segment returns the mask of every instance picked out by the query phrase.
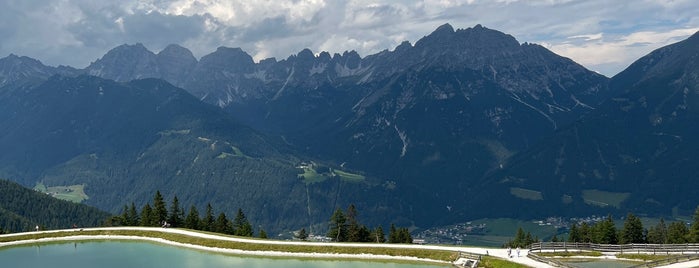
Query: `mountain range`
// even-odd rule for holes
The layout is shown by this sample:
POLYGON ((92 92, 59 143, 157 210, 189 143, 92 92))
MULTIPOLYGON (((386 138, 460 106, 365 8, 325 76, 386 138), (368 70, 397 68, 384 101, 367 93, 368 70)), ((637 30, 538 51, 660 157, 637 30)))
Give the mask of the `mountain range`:
POLYGON ((45 66, 34 59, 12 55, 0 60, 0 175, 30 187, 39 182, 52 185, 87 184, 88 204, 116 213, 126 202, 144 203, 156 189, 202 207, 208 202, 232 211, 240 206, 266 230, 284 230, 317 225, 321 230, 334 209, 355 203, 369 224, 398 223, 422 228, 484 217, 530 217, 603 213, 668 215, 692 210, 699 202, 691 192, 697 159, 691 152, 696 148, 693 108, 696 104, 697 52, 696 36, 653 52, 611 79, 598 74, 537 44, 519 43, 513 36, 478 25, 457 31, 447 23, 413 44, 405 42, 393 49, 362 57, 353 51, 333 55, 305 50, 281 60, 271 58, 256 62, 243 49, 222 47, 198 60, 185 48, 172 44, 156 54, 139 44, 118 46, 84 69, 45 66))

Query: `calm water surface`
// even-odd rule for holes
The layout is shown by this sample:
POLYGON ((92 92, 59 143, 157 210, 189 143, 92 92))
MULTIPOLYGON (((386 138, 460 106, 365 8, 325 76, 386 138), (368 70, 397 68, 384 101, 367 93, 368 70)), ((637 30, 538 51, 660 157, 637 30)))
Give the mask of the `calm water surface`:
POLYGON ((232 268, 245 267, 334 268, 384 267, 389 268, 433 268, 442 266, 351 261, 307 260, 273 258, 245 257, 213 253, 145 242, 119 241, 105 241, 103 242, 75 242, 53 244, 31 245, 0 249, 0 255, 1 267, 40 267, 63 268, 113 268, 134 267, 165 268, 228 267, 232 268))
POLYGON ((623 261, 601 260, 593 260, 587 261, 581 261, 569 262, 577 267, 586 268, 624 268, 633 266, 637 264, 637 263, 623 261))

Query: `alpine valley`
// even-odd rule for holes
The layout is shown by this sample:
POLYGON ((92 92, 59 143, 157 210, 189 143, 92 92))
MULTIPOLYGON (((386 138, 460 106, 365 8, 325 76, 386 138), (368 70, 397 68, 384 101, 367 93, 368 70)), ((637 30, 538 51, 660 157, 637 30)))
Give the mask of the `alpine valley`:
POLYGON ((253 223, 273 232, 306 228, 323 234, 333 210, 355 204, 363 221, 371 225, 395 223, 399 225, 426 228, 488 217, 528 218, 633 212, 642 215, 664 216, 692 211, 699 203, 698 186, 699 114, 699 35, 654 51, 611 79, 591 71, 536 44, 520 43, 512 36, 479 25, 456 30, 446 23, 413 44, 406 41, 393 49, 362 57, 353 51, 340 54, 316 53, 306 49, 283 60, 272 58, 256 62, 242 49, 222 47, 198 60, 188 49, 172 44, 156 54, 139 44, 118 46, 84 69, 46 66, 34 59, 11 55, 0 60, 0 176, 28 187, 83 185, 88 198, 84 203, 117 214, 127 203, 145 204, 157 189, 168 199, 176 194, 181 203, 222 208, 229 214, 241 207, 253 223))

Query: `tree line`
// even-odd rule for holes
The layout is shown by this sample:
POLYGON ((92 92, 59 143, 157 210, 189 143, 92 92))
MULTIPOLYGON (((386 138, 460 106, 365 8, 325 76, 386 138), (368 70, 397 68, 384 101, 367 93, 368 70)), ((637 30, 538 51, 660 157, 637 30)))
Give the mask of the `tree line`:
MULTIPOLYGON (((605 244, 629 244, 633 243, 640 244, 672 244, 699 243, 699 205, 694 213, 692 223, 688 224, 682 221, 677 221, 667 224, 662 217, 656 225, 645 228, 640 218, 631 213, 628 213, 621 228, 617 229, 611 215, 599 222, 592 224, 584 222, 580 224, 576 223, 572 224, 569 230, 567 239, 560 239, 555 235, 551 238, 551 242, 571 242, 605 244)), ((506 247, 527 247, 540 240, 536 237, 532 237, 530 232, 524 233, 523 228, 519 228, 514 239, 503 245, 506 247)))
MULTIPOLYGON (((398 228, 393 224, 391 224, 387 241, 383 228, 379 226, 373 229, 368 228, 366 225, 360 223, 358 219, 358 212, 354 204, 350 204, 344 213, 343 210, 338 208, 330 218, 328 233, 325 235, 333 241, 338 242, 350 242, 399 243, 412 243, 413 240, 408 228, 398 228)), ((297 238, 307 240, 307 235, 305 229, 301 229, 298 233, 297 238)))
MULTIPOLYGON (((176 227, 234 235, 252 237, 254 233, 252 226, 245 215, 243 211, 239 208, 234 219, 230 220, 225 213, 221 212, 215 217, 214 210, 210 203, 207 205, 203 216, 200 215, 196 207, 192 204, 186 216, 184 209, 180 206, 179 201, 175 194, 168 210, 160 191, 156 191, 152 203, 146 203, 139 212, 133 201, 130 206, 125 205, 120 215, 113 216, 107 221, 107 225, 116 226, 140 226, 163 227, 176 227)), ((262 238, 267 238, 266 232, 260 228, 258 236, 262 238)))

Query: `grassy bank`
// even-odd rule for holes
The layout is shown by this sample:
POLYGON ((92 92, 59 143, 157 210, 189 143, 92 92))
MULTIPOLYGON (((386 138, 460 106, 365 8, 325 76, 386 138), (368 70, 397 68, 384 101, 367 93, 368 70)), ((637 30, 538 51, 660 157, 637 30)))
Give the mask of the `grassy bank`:
POLYGON ((440 250, 412 249, 400 248, 354 247, 350 247, 319 245, 265 244, 267 243, 256 243, 229 241, 204 238, 174 233, 166 233, 157 231, 135 230, 87 230, 79 231, 75 231, 48 233, 29 233, 21 235, 0 237, 0 242, 7 242, 25 240, 32 240, 44 238, 50 238, 67 237, 79 235, 84 236, 99 236, 112 235, 157 238, 175 242, 216 248, 246 250, 244 251, 273 251, 297 253, 318 253, 341 254, 365 254, 414 257, 435 260, 450 262, 455 260, 457 256, 456 252, 440 250))

